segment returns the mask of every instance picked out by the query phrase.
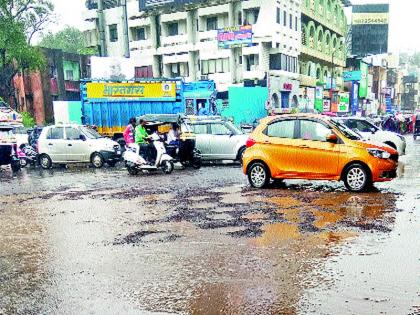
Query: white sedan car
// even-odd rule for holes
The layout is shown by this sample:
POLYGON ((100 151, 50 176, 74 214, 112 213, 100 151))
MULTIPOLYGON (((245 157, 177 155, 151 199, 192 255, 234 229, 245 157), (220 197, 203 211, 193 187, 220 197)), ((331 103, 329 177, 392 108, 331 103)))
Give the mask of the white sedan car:
POLYGON ((341 117, 336 119, 338 119, 344 123, 347 127, 356 132, 360 134, 364 139, 372 141, 380 142, 388 145, 393 148, 397 150, 400 156, 405 155, 406 145, 406 141, 403 136, 393 132, 383 130, 375 125, 367 119, 359 117, 341 117))

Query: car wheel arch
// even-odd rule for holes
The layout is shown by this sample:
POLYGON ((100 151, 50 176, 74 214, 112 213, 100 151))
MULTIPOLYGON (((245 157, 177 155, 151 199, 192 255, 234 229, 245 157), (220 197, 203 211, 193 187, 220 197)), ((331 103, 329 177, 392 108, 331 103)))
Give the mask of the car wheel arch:
POLYGON ((383 143, 391 147, 396 150, 398 150, 397 146, 394 142, 390 141, 386 141, 383 143))
POLYGON ((256 159, 251 161, 250 161, 247 166, 246 171, 246 173, 248 173, 251 166, 256 163, 260 163, 264 165, 267 169, 270 175, 271 178, 271 171, 267 163, 264 161, 260 159, 256 159))

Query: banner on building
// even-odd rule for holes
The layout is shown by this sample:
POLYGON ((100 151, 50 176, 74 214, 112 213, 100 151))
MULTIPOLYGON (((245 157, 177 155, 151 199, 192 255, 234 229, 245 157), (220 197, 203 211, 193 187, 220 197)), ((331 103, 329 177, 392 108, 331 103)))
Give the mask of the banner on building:
POLYGON ((339 93, 339 97, 338 112, 345 113, 349 112, 349 93, 339 93))
POLYGON ((351 107, 352 115, 356 115, 359 109, 359 85, 357 82, 353 82, 351 89, 350 101, 351 107))
POLYGON ((359 90, 359 97, 362 98, 366 98, 368 94, 368 77, 369 71, 367 63, 361 62, 360 65, 361 76, 359 90))
POLYGON ((323 88, 319 86, 317 86, 315 92, 315 110, 317 110, 319 112, 323 112, 323 88))
POLYGON ((176 82, 170 82, 158 83, 154 82, 136 83, 115 83, 94 82, 86 84, 87 88, 87 99, 132 99, 136 98, 149 99, 153 99, 176 100, 176 82))
POLYGON ((246 25, 244 26, 228 27, 218 30, 217 39, 219 48, 223 49, 227 49, 235 47, 250 46, 252 45, 253 38, 253 34, 252 25, 246 25))
POLYGON ((355 25, 363 25, 384 24, 388 24, 389 22, 389 13, 381 12, 383 13, 353 13, 352 18, 352 24, 355 25))
POLYGON ((323 111, 326 112, 330 112, 331 110, 331 101, 328 99, 324 99, 323 102, 323 111))
POLYGON ((343 74, 343 78, 344 82, 359 81, 361 80, 361 71, 345 71, 343 74))
POLYGON ((202 2, 206 2, 208 0, 141 0, 139 1, 140 9, 140 10, 153 9, 168 6, 179 6, 198 3, 202 2))

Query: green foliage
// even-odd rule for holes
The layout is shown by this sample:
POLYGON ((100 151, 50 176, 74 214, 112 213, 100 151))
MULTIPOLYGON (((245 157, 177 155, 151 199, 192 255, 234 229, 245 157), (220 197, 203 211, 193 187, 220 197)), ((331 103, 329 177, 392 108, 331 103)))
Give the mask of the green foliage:
POLYGON ((14 95, 14 88, 12 84, 12 78, 21 70, 26 70, 30 71, 42 68, 45 64, 45 60, 39 49, 35 48, 30 45, 30 40, 35 33, 41 30, 49 21, 53 10, 53 6, 50 0, 0 0, 0 94, 4 99, 8 99, 14 95))
POLYGON ((65 52, 86 55, 94 55, 98 52, 93 49, 85 48, 86 44, 84 36, 82 32, 76 28, 68 26, 61 31, 55 34, 49 33, 44 36, 43 37, 39 45, 40 47, 56 49, 60 49, 65 52))
POLYGON ((34 118, 30 113, 26 112, 23 112, 21 113, 24 127, 28 128, 32 128, 34 127, 36 123, 34 118))

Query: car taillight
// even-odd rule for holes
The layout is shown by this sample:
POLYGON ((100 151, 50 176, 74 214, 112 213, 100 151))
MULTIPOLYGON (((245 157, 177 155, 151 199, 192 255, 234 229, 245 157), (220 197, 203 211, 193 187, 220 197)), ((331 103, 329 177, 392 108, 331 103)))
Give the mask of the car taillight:
POLYGON ((253 139, 252 138, 248 138, 246 142, 246 147, 249 148, 256 144, 256 141, 253 139))

